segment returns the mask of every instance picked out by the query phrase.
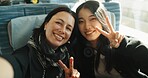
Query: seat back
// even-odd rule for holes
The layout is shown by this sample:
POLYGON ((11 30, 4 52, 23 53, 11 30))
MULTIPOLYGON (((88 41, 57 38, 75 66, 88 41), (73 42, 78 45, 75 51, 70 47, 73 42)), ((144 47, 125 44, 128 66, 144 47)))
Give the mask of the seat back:
POLYGON ((8 25, 8 33, 10 45, 11 45, 14 51, 19 48, 25 45, 26 45, 26 44, 33 32, 34 27, 35 28, 39 28, 43 22, 45 17, 47 14, 42 14, 44 15, 36 15, 28 16, 20 17, 12 19, 11 20, 8 25))
POLYGON ((103 3, 105 7, 107 10, 115 15, 115 22, 114 29, 117 31, 119 31, 120 22, 121 18, 121 6, 119 2, 113 2, 110 0, 109 2, 105 2, 103 3))

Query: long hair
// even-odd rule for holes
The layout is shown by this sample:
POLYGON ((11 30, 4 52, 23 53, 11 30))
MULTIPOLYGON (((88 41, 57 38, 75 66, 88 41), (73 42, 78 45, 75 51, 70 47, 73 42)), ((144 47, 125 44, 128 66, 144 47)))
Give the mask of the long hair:
MULTIPOLYGON (((57 13, 63 11, 67 12, 73 16, 75 20, 74 28, 70 38, 69 41, 73 41, 75 38, 75 30, 76 32, 75 28, 76 30, 77 20, 77 15, 68 7, 63 5, 63 6, 58 7, 54 9, 50 12, 48 14, 45 18, 44 21, 40 27, 41 28, 35 28, 33 31, 33 36, 34 38, 38 38, 39 34, 42 33, 46 33, 44 31, 44 27, 46 23, 48 23, 53 16, 57 13)), ((44 35, 44 37, 45 37, 45 36, 44 35)))
MULTIPOLYGON (((104 15, 103 17, 105 10, 106 9, 102 6, 104 5, 102 4, 97 1, 87 1, 83 3, 76 9, 76 12, 77 16, 82 8, 88 8, 86 9, 90 10, 90 12, 96 16, 98 20, 101 24, 102 25, 102 29, 107 32, 109 32, 107 25, 105 22, 107 21, 102 19, 105 19, 104 15), (99 19, 96 14, 96 13, 98 13, 99 19), (102 10, 97 10, 100 9, 102 10)), ((106 66, 106 70, 109 72, 112 68, 111 64, 110 63, 111 59, 110 61, 111 54, 109 44, 110 43, 108 39, 104 36, 101 34, 98 39, 99 39, 98 42, 97 46, 98 50, 97 57, 94 59, 96 59, 95 62, 95 69, 96 71, 99 63, 100 53, 104 54, 105 55, 105 59, 107 63, 106 66)), ((77 29, 77 34, 78 38, 77 36, 78 41, 79 41, 86 46, 88 45, 86 44, 90 42, 85 39, 87 38, 84 38, 80 32, 80 31, 81 30, 77 29)), ((80 27, 76 27, 78 28, 80 27)))
MULTIPOLYGON (((88 1, 81 4, 80 6, 76 9, 76 13, 78 15, 81 9, 83 8, 86 8, 89 9, 92 12, 92 14, 94 14, 95 16, 97 15, 95 15, 98 9, 98 8, 102 7, 101 4, 98 2, 97 1, 88 1)), ((85 41, 85 43, 88 43, 88 41, 81 34, 79 30, 79 29, 77 29, 77 35, 78 35, 78 39, 80 39, 81 41, 85 41), (81 40, 82 39, 82 40, 81 40)), ((107 32, 109 32, 108 29, 107 25, 101 22, 100 21, 102 21, 101 18, 98 18, 98 21, 101 23, 103 30, 107 32), (100 20, 100 21, 99 21, 100 20)), ((106 42, 106 41, 109 42, 107 38, 102 35, 100 35, 100 38, 98 39, 103 40, 101 41, 101 44, 102 42, 106 42)), ((78 25, 77 28, 79 28, 78 25)), ((108 43, 106 43, 107 45, 108 43)), ((104 22, 105 20, 103 21, 104 22)), ((102 9, 103 9, 103 8, 102 9)), ((103 17, 102 18, 103 18, 103 17)), ((100 44, 100 43, 99 43, 100 44)))

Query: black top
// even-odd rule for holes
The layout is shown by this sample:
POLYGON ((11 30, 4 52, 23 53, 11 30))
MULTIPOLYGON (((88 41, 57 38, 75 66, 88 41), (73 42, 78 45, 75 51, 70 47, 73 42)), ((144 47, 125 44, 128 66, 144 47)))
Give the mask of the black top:
MULTIPOLYGON (((148 75, 148 46, 145 45, 139 41, 132 37, 126 36, 125 37, 122 41, 120 45, 117 49, 111 49, 111 57, 108 59, 112 59, 110 63, 112 63, 113 68, 115 68, 120 74, 123 78, 148 78, 148 77, 145 76, 148 75), (146 75, 144 75, 138 72, 139 70, 143 73, 146 75)), ((84 51, 89 48, 87 47, 82 44, 76 43, 74 47, 75 60, 75 64, 76 68, 80 73, 81 78, 95 78, 94 67, 95 69, 94 64, 97 62, 93 60, 95 59, 96 61, 95 54, 96 56, 95 52, 91 54, 91 52, 84 51)))
MULTIPOLYGON (((41 61, 38 58, 37 54, 36 53, 36 49, 34 47, 27 45, 19 49, 12 53, 14 54, 10 55, 3 55, 3 57, 7 59, 12 65, 14 69, 14 78, 65 78, 64 75, 64 73, 62 73, 62 77, 59 77, 60 71, 59 67, 53 66, 49 64, 47 68, 44 69, 42 65, 39 61, 41 61)), ((66 58, 61 61, 66 64, 68 67, 69 62, 68 64, 69 57, 70 56, 66 55, 66 58)), ((47 61, 46 63, 48 63, 47 61)))

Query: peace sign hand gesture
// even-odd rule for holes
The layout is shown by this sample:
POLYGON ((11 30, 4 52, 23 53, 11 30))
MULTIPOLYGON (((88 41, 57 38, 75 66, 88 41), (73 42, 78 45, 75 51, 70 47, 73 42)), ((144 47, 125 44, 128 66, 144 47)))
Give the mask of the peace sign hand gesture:
POLYGON ((74 68, 74 61, 73 57, 70 57, 69 64, 69 68, 60 60, 59 59, 58 63, 60 66, 65 72, 65 78, 80 78, 80 73, 75 69, 74 68))
POLYGON ((118 48, 120 44, 124 37, 123 35, 122 35, 118 32, 114 30, 107 16, 106 17, 106 22, 108 26, 109 30, 109 32, 107 32, 103 30, 96 26, 96 29, 103 35, 108 38, 110 42, 110 46, 114 48, 118 48))

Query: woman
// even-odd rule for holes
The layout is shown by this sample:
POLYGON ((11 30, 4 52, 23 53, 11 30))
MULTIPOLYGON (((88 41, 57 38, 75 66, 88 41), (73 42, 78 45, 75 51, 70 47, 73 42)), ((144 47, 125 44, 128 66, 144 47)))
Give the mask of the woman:
POLYGON ((73 35, 72 37, 75 27, 76 23, 76 14, 67 7, 65 6, 66 7, 62 6, 64 7, 59 7, 50 12, 46 17, 43 23, 40 28, 38 28, 34 29, 33 34, 29 41, 28 40, 28 45, 25 46, 17 50, 11 55, 3 56, 3 57, 9 61, 12 66, 14 70, 14 78, 72 78, 77 78, 81 75, 80 74, 77 70, 73 68, 73 59, 72 57, 70 58, 69 50, 71 50, 67 47, 69 46, 68 42, 73 40, 73 35), (70 65, 69 66, 69 67, 66 66, 70 65))
POLYGON ((102 4, 96 1, 87 1, 78 6, 76 12, 78 16, 79 23, 77 31, 77 41, 75 41, 73 47, 74 47, 75 57, 75 65, 78 70, 81 74, 80 78, 146 78, 146 75, 148 75, 148 48, 143 44, 139 41, 132 37, 126 36, 124 36, 115 31, 112 27, 107 16, 106 10, 105 9, 102 5, 102 4))

